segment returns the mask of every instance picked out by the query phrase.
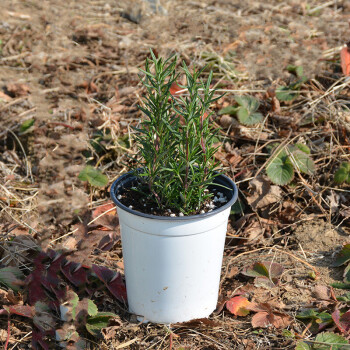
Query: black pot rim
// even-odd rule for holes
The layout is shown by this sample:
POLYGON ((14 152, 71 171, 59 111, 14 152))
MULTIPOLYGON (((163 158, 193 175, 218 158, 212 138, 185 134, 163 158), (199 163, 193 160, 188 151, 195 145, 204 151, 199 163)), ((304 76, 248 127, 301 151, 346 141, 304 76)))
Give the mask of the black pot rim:
POLYGON ((232 198, 224 205, 218 208, 206 213, 193 215, 172 217, 168 216, 162 216, 158 215, 148 214, 135 210, 131 209, 120 202, 117 198, 116 190, 120 183, 123 183, 127 178, 131 177, 135 178, 133 170, 122 175, 114 181, 111 187, 110 191, 111 197, 116 206, 132 214, 150 219, 164 220, 177 221, 183 221, 204 218, 215 215, 225 210, 233 205, 236 201, 238 197, 238 190, 236 184, 230 178, 225 175, 221 174, 215 178, 214 182, 219 182, 217 181, 223 182, 226 187, 230 188, 233 193, 232 198))

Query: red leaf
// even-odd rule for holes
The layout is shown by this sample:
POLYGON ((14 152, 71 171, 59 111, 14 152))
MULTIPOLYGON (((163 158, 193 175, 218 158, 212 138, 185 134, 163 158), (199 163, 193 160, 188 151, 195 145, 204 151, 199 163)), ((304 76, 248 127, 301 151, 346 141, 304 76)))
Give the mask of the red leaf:
POLYGON ((32 318, 34 314, 33 308, 31 306, 27 305, 14 305, 12 306, 4 308, 7 309, 10 314, 14 314, 25 317, 32 318))
POLYGON ((114 231, 109 231, 109 233, 104 236, 100 241, 98 245, 98 249, 100 249, 104 251, 110 251, 119 239, 121 237, 114 231))
POLYGON ((118 300, 122 302, 126 302, 127 300, 126 288, 121 275, 119 272, 113 271, 105 267, 99 266, 93 264, 92 266, 92 270, 102 282, 106 285, 109 290, 118 300))
POLYGON ((349 310, 343 314, 340 318, 340 320, 347 333, 349 333, 350 327, 350 310, 349 310))
POLYGON ((60 279, 58 275, 60 271, 62 261, 65 259, 64 255, 60 253, 56 252, 52 250, 48 250, 48 254, 52 260, 48 265, 47 269, 44 272, 41 278, 41 282, 44 287, 55 294, 58 300, 64 300, 66 293, 66 289, 59 287, 60 283, 60 279))
POLYGON ((43 350, 41 349, 48 350, 50 349, 48 343, 44 340, 45 334, 39 330, 33 328, 32 333, 32 348, 34 349, 43 350))
POLYGON ((97 207, 92 213, 92 218, 94 219, 100 216, 102 217, 104 215, 115 216, 116 214, 116 208, 115 204, 111 201, 103 205, 97 207), (113 209, 114 207, 114 211, 113 209))
POLYGON ((350 74, 350 43, 349 43, 343 47, 340 53, 341 61, 341 65, 342 71, 345 76, 349 76, 350 74))
POLYGON ((73 262, 66 262, 65 264, 61 264, 61 270, 65 277, 73 284, 77 287, 79 287, 84 284, 88 282, 86 269, 83 268, 81 264, 73 262))
POLYGON ((28 290, 28 301, 30 305, 34 305, 38 301, 42 301, 46 299, 47 295, 44 290, 41 283, 42 276, 44 272, 45 267, 43 261, 47 259, 47 255, 42 251, 34 260, 34 269, 30 275, 26 279, 28 290))
POLYGON ((250 311, 246 308, 250 303, 247 298, 241 296, 237 296, 230 299, 230 300, 226 302, 226 308, 233 314, 237 316, 244 316, 248 315, 250 311))
POLYGON ((187 89, 184 89, 179 86, 176 82, 173 82, 171 86, 169 91, 172 96, 180 95, 181 94, 187 91, 187 89))
POLYGON ((345 335, 349 333, 350 327, 350 310, 345 313, 341 316, 340 317, 340 312, 337 308, 332 314, 332 318, 334 321, 339 330, 345 335))

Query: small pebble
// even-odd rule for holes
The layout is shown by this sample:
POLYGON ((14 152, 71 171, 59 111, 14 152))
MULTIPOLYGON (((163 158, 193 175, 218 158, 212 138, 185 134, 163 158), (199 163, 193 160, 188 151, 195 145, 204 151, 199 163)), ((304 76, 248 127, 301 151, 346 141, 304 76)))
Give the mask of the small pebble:
POLYGON ((118 200, 122 199, 122 195, 119 194, 117 197, 118 200))
POLYGON ((168 212, 171 213, 171 209, 167 209, 168 212))
POLYGON ((146 204, 142 205, 145 207, 146 207, 146 204))
POLYGON ((131 205, 128 207, 131 209, 133 209, 133 206, 131 205))
POLYGON ((214 211, 213 210, 213 209, 209 209, 208 212, 214 211))
POLYGON ((169 215, 172 217, 176 217, 176 214, 173 213, 169 215))
POLYGON ((205 212, 206 211, 202 210, 201 209, 200 214, 204 214, 205 212))
POLYGON ((179 214, 180 217, 183 217, 184 215, 181 211, 179 214))
POLYGON ((218 197, 215 196, 213 200, 214 202, 218 201, 218 197))

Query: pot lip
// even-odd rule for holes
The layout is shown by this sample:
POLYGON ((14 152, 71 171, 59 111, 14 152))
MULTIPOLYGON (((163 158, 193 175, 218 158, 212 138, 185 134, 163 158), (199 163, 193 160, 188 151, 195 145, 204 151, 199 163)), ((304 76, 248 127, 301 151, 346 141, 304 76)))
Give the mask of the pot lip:
POLYGON ((238 190, 236 184, 227 176, 223 174, 218 175, 216 178, 220 178, 226 183, 227 187, 231 187, 233 192, 234 192, 231 200, 224 205, 219 208, 213 210, 209 212, 202 214, 183 216, 182 217, 178 216, 173 217, 156 215, 143 213, 137 210, 131 209, 120 202, 117 198, 115 192, 116 187, 124 180, 129 177, 134 177, 134 171, 129 171, 116 179, 111 186, 110 191, 111 197, 116 206, 125 211, 135 215, 150 219, 164 220, 171 221, 185 221, 189 220, 206 218, 217 214, 225 210, 233 205, 236 201, 238 197, 238 190))

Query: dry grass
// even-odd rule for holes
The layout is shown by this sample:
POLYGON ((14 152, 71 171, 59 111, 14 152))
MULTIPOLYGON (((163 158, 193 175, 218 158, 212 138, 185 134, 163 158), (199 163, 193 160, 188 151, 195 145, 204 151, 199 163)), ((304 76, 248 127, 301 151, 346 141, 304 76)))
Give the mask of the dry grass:
MULTIPOLYGON (((232 216, 228 232, 223 269, 220 298, 224 300, 243 287, 251 286, 250 297, 259 300, 277 300, 285 304, 285 311, 294 317, 299 309, 307 304, 292 296, 292 289, 297 290, 309 301, 315 281, 306 280, 309 270, 317 271, 323 283, 325 271, 314 264, 318 252, 311 252, 295 241, 294 229, 312 220, 322 220, 349 234, 349 218, 342 213, 349 209, 350 190, 348 186, 336 186, 333 182, 333 174, 341 162, 350 161, 349 79, 341 76, 338 53, 348 33, 346 18, 350 6, 344 1, 309 1, 307 7, 303 1, 285 2, 191 1, 161 2, 169 16, 154 15, 137 1, 131 10, 126 1, 76 1, 59 4, 55 1, 41 2, 33 0, 27 2, 4 0, 0 17, 0 83, 0 220, 1 234, 0 265, 19 266, 26 275, 33 269, 33 247, 61 249, 69 237, 77 237, 79 221, 93 226, 101 216, 93 219, 90 211, 109 201, 108 191, 89 188, 77 179, 77 175, 88 159, 108 175, 110 183, 126 170, 136 150, 131 126, 137 126, 142 116, 136 107, 142 100, 143 92, 136 75, 151 47, 164 56, 175 52, 189 64, 200 66, 207 64, 215 71, 215 87, 226 94, 214 107, 215 112, 234 102, 234 95, 249 94, 259 98, 264 116, 264 122, 247 130, 237 123, 221 131, 223 170, 239 184, 241 198, 246 204, 245 215, 232 216), (261 210, 252 210, 245 201, 251 194, 250 181, 264 173, 269 157, 264 146, 277 141, 285 145, 300 142, 309 144, 316 166, 316 174, 304 177, 298 170, 293 186, 283 186, 281 200, 261 210), (255 290, 251 283, 238 274, 229 274, 234 266, 239 270, 251 262, 263 259, 273 260, 286 266, 281 285, 277 290, 255 290), (283 104, 278 112, 274 112, 267 92, 269 88, 290 83, 291 76, 283 69, 289 64, 302 65, 309 80, 302 86, 299 96, 291 102, 283 104), (32 131, 23 135, 19 133, 19 124, 34 117, 36 122, 32 131), (120 13, 140 10, 141 22, 137 24, 124 18, 120 13), (19 85, 12 96, 7 95, 8 85, 13 83, 28 86, 29 93, 22 92, 19 85), (102 139, 103 151, 98 152, 91 142, 97 135, 102 139), (329 199, 334 198, 340 205, 334 210, 329 199), (300 287, 299 280, 305 280, 305 290, 300 287), (229 156, 226 142, 234 151, 229 156), (237 162, 227 161, 235 155, 237 162)), ((109 295, 103 309, 118 313, 120 326, 112 340, 88 338, 88 349, 293 349, 296 342, 281 329, 252 329, 249 318, 236 318, 224 310, 213 314, 209 319, 185 324, 166 326, 138 323, 109 295)), ((7 333, 8 323, 6 318, 1 318, 0 342, 10 341, 6 349, 27 349, 31 340, 32 323, 14 315, 10 321, 10 338, 7 333)), ((122 257, 120 242, 109 252, 93 249, 88 261, 119 270, 122 257)), ((296 336, 311 339, 312 334, 295 318, 289 330, 296 336)), ((220 117, 214 114, 212 125, 220 126, 220 117)))

